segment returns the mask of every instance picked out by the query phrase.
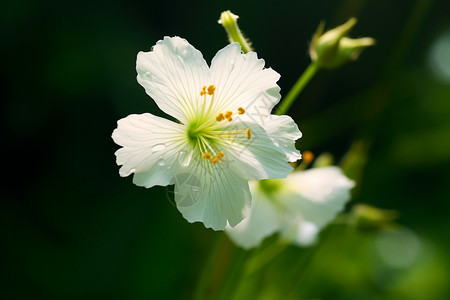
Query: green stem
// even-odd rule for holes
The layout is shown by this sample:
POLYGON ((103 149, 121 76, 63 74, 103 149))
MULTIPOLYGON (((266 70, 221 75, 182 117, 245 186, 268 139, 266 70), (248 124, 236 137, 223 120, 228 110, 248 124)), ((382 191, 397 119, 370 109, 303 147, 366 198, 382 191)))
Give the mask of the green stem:
POLYGON ((290 276, 297 279, 293 286, 289 289, 286 290, 288 294, 283 295, 283 299, 290 299, 294 294, 296 290, 300 287, 308 272, 314 260, 318 255, 318 254, 324 247, 333 235, 337 229, 334 224, 325 230, 320 238, 319 243, 309 248, 303 256, 293 268, 292 268, 290 276))
POLYGON ((238 272, 238 274, 232 275, 233 280, 233 284, 227 286, 229 291, 231 287, 231 293, 227 294, 227 298, 223 298, 222 300, 228 299, 233 300, 249 299, 249 294, 253 295, 257 294, 257 290, 254 290, 264 272, 257 272, 262 268, 279 256, 290 244, 280 241, 276 241, 262 249, 260 248, 256 250, 249 251, 245 251, 246 256, 244 260, 240 261, 238 272))
POLYGON ((250 45, 237 26, 236 27, 228 28, 227 29, 229 36, 230 42, 238 42, 241 46, 242 51, 245 53, 252 51, 252 49, 250 45))
POLYGON ((209 256, 204 265, 193 296, 192 299, 195 300, 210 299, 215 298, 222 281, 223 281, 235 248, 226 238, 224 232, 217 237, 215 244, 212 248, 209 256))
POLYGON ((277 115, 282 115, 286 113, 297 98, 298 96, 320 68, 316 62, 311 62, 310 64, 294 85, 283 100, 278 108, 276 112, 277 115))
POLYGON ((245 270, 246 275, 250 275, 254 273, 263 267, 280 255, 289 245, 287 242, 276 241, 260 252, 256 254, 246 263, 245 270))
POLYGON ((241 249, 237 250, 231 264, 228 269, 226 276, 223 280, 223 282, 221 290, 215 298, 203 298, 206 299, 211 299, 226 300, 233 299, 236 290, 238 290, 240 285, 243 281, 242 279, 244 275, 243 272, 243 267, 249 255, 249 252, 241 249))
POLYGON ((230 10, 222 12, 219 22, 225 29, 228 35, 229 41, 230 43, 237 42, 241 45, 241 50, 245 53, 252 51, 252 48, 250 43, 244 36, 239 28, 237 22, 238 16, 233 14, 230 10))

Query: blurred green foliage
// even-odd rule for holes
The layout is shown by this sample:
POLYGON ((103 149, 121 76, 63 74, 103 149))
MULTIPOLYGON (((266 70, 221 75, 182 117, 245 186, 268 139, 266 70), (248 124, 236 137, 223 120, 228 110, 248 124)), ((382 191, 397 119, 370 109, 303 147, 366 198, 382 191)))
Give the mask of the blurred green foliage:
POLYGON ((138 51, 146 51, 165 35, 179 35, 201 50, 208 62, 228 40, 217 21, 222 11, 229 9, 240 16, 239 23, 266 64, 282 74, 279 82, 284 96, 309 63, 307 55, 308 43, 321 20, 326 20, 329 28, 343 23, 350 17, 357 17, 359 22, 352 32, 353 37, 370 36, 377 40, 377 46, 365 50, 358 61, 336 70, 319 72, 288 113, 298 122, 303 135, 297 146, 301 151, 330 152, 339 161, 355 141, 366 141, 370 144, 352 204, 363 203, 399 211, 401 228, 396 232, 361 233, 337 224, 325 230, 323 243, 309 249, 290 247, 256 276, 242 274, 212 262, 210 287, 218 287, 236 276, 242 276, 242 283, 235 287, 242 297, 265 299, 445 299, 450 297, 448 284, 450 237, 446 229, 449 211, 450 153, 450 35, 449 2, 443 0, 389 1, 385 0, 259 1, 231 1, 219 3, 202 0, 186 1, 55 1, 7 0, 0 3, 1 75, 1 125, 3 168, 0 215, 2 245, 1 299, 185 299, 193 294, 216 239, 224 239, 219 257, 235 263, 244 252, 233 248, 222 234, 205 229, 201 224, 189 224, 171 203, 165 187, 146 189, 134 186, 129 178, 119 178, 114 152, 118 148, 110 138, 117 120, 131 113, 150 112, 163 115, 135 80, 135 60, 138 51))

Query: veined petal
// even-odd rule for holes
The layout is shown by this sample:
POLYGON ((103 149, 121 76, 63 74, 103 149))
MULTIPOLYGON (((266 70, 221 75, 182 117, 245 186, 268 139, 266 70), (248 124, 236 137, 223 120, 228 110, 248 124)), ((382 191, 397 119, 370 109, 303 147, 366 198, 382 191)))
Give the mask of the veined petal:
POLYGON ((158 185, 164 186, 173 183, 174 176, 179 171, 180 163, 178 160, 178 154, 188 147, 183 126, 169 120, 147 113, 139 115, 130 115, 118 121, 118 127, 114 131, 112 135, 113 140, 119 145, 124 147, 116 151, 117 164, 122 166, 119 172, 122 177, 128 176, 134 172, 133 182, 137 185, 147 187, 158 185))
POLYGON ((273 120, 266 119, 267 126, 263 127, 256 123, 246 116, 242 116, 233 123, 230 123, 229 128, 240 130, 250 128, 251 132, 251 139, 237 138, 234 140, 224 140, 223 147, 225 155, 224 160, 228 162, 230 168, 238 174, 247 179, 252 179, 285 178, 293 169, 287 161, 294 161, 300 158, 300 154, 294 147, 294 138, 300 135, 297 127, 290 117, 284 117, 274 116, 273 120), (287 119, 292 122, 291 126, 288 130, 276 129, 276 127, 288 124, 287 119))
POLYGON ((266 194, 258 190, 258 182, 254 181, 249 181, 250 190, 252 195, 252 202, 250 215, 234 227, 227 226, 225 231, 233 242, 245 249, 250 249, 259 246, 264 239, 265 238, 276 232, 280 229, 280 213, 277 208, 271 200, 267 198, 266 194))
POLYGON ((203 222, 206 227, 215 230, 223 230, 228 223, 232 226, 234 226, 243 220, 248 214, 250 209, 251 195, 249 189, 247 180, 232 173, 229 168, 211 164, 210 162, 203 159, 192 159, 189 169, 175 177, 175 200, 178 208, 184 218, 191 222, 203 222))
POLYGON ((287 161, 292 162, 299 160, 301 156, 299 152, 295 147, 295 141, 301 138, 302 134, 299 130, 297 125, 292 118, 286 115, 279 116, 277 115, 269 115, 269 117, 261 121, 268 135, 277 147, 278 147, 286 154, 287 161))
POLYGON ((256 52, 250 52, 246 54, 242 54, 240 45, 237 43, 233 43, 220 50, 213 59, 211 64, 212 80, 216 87, 215 96, 216 106, 216 111, 222 111, 229 110, 234 111, 242 106, 250 115, 267 117, 270 113, 272 109, 279 101, 281 97, 279 93, 280 89, 276 83, 280 77, 278 73, 270 68, 266 69, 264 67, 265 63, 263 59, 258 59, 256 52))
POLYGON ((177 37, 165 37, 164 39, 157 42, 150 52, 139 52, 137 57, 136 68, 138 73, 137 78, 138 82, 145 88, 147 94, 156 102, 160 109, 184 123, 190 118, 199 110, 200 102, 200 92, 203 86, 210 84, 210 71, 206 62, 203 58, 202 54, 184 39, 177 37))
POLYGON ((286 179, 292 192, 284 201, 288 211, 300 217, 301 220, 313 223, 321 229, 335 218, 336 214, 343 210, 346 203, 350 198, 350 189, 354 186, 354 182, 346 177, 338 167, 331 166, 329 167, 317 168, 299 172, 294 172, 286 179))

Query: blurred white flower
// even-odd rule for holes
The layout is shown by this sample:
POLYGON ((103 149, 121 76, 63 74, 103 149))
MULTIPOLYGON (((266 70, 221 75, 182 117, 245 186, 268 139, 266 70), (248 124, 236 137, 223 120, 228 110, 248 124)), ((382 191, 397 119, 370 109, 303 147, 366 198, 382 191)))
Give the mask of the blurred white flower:
POLYGON ((166 37, 154 46, 150 52, 139 52, 137 59, 137 79, 161 110, 176 119, 176 122, 147 113, 129 116, 118 121, 118 126, 112 135, 113 140, 122 147, 116 153, 121 177, 134 174, 133 181, 136 185, 147 187, 175 184, 175 201, 179 210, 189 222, 203 222, 205 226, 217 230, 223 230, 228 222, 233 227, 248 215, 251 199, 247 179, 284 178, 293 169, 287 162, 299 160, 300 155, 293 144, 302 135, 291 117, 270 115, 271 109, 281 100, 277 83, 280 75, 273 70, 264 68, 264 60, 258 58, 254 51, 243 55, 238 43, 230 44, 218 52, 209 67, 200 52, 180 37, 166 37))
POLYGON ((336 214, 343 210, 346 203, 350 198, 350 189, 355 185, 353 181, 347 178, 338 167, 330 166, 291 173, 286 179, 275 179, 250 182, 250 188, 253 198, 250 216, 233 228, 227 227, 226 232, 232 241, 243 248, 248 249, 259 246, 263 239, 274 233, 279 232, 281 240, 301 246, 308 246, 314 243, 320 230, 335 218, 336 214))

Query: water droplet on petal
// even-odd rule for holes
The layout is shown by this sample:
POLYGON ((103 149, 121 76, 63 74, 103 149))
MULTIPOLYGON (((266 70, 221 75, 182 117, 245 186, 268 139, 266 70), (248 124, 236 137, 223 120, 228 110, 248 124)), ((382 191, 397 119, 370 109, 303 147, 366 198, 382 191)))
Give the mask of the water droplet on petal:
POLYGON ((160 166, 164 166, 165 164, 165 162, 163 158, 161 157, 158 161, 158 165, 160 166))
POLYGON ((147 71, 145 74, 145 77, 149 79, 151 79, 152 75, 151 72, 147 71))
POLYGON ((188 153, 185 151, 180 151, 177 158, 179 163, 183 166, 187 166, 190 162, 192 157, 192 154, 188 153))
POLYGON ((161 151, 165 149, 166 149, 166 145, 164 144, 157 144, 152 147, 152 151, 155 152, 161 151))

